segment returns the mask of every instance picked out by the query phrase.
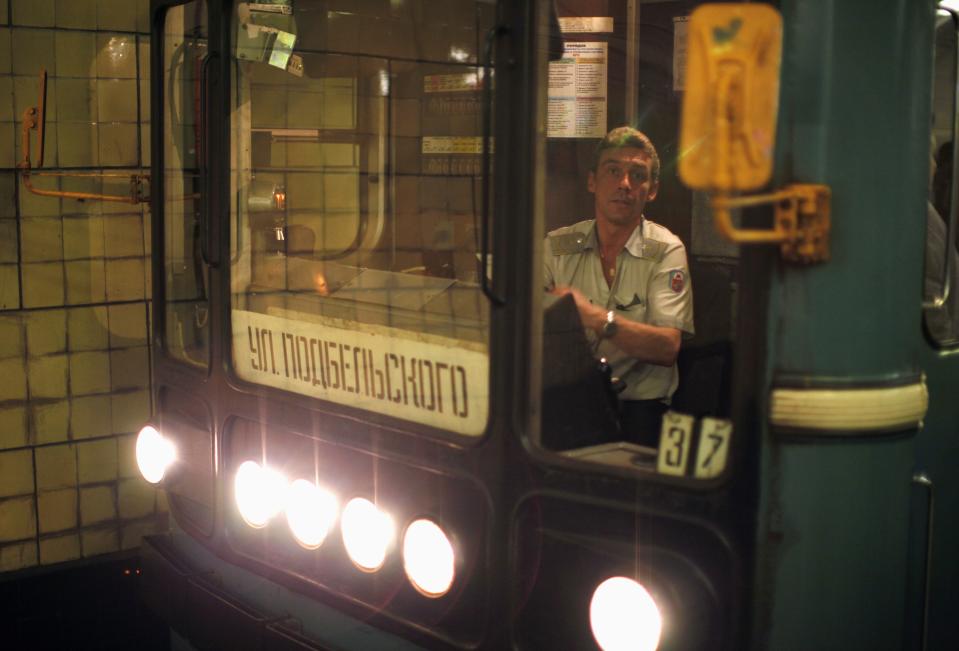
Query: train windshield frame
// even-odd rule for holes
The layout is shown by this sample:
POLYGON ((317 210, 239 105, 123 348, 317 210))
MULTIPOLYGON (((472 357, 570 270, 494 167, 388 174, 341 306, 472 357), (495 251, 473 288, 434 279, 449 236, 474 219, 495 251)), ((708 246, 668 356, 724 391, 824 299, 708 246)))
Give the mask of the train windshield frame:
MULTIPOLYGON (((182 267, 181 277, 197 288, 190 304, 169 291, 178 285, 167 277, 161 338, 171 359, 211 372, 207 361, 175 349, 190 334, 209 358, 212 329, 225 339, 215 352, 230 381, 249 392, 419 435, 471 446, 484 440, 495 412, 493 380, 518 362, 493 350, 496 314, 529 314, 530 338, 520 345, 529 395, 516 395, 518 431, 535 457, 551 465, 577 466, 709 489, 727 477, 733 455, 733 361, 742 318, 761 328, 761 305, 744 298, 739 251, 713 231, 706 195, 683 187, 676 174, 684 21, 696 3, 612 3, 603 19, 578 13, 570 3, 537 2, 528 34, 537 98, 526 119, 539 126, 520 136, 495 126, 508 110, 498 95, 490 54, 496 46, 496 3, 481 0, 441 3, 427 11, 422 3, 363 4, 346 11, 330 0, 232 4, 217 31, 228 93, 212 95, 206 50, 175 64, 176 47, 165 49, 169 96, 162 107, 165 128, 191 160, 166 157, 167 186, 183 176, 178 197, 167 192, 162 228, 177 230, 182 267), (685 245, 684 259, 656 276, 689 297, 682 347, 672 364, 633 363, 628 378, 605 366, 609 350, 568 303, 540 291, 546 241, 555 233, 592 216, 593 148, 608 129, 629 123, 649 134, 661 158, 656 202, 649 201, 643 221, 685 245), (526 209, 502 199, 504 161, 496 161, 497 150, 528 157, 513 166, 528 177, 526 209), (657 401, 657 420, 638 439, 622 426, 625 405, 639 398, 657 401), (497 311, 497 303, 528 283, 534 289, 527 307, 497 311), (669 376, 663 395, 636 390, 645 376, 669 376), (229 118, 224 125, 207 123, 214 95, 229 118), (189 148, 191 135, 206 129, 212 133, 208 148, 189 148), (208 305, 207 295, 229 296, 229 308, 208 305)), ((619 320, 652 312, 644 288, 611 297, 619 320)))

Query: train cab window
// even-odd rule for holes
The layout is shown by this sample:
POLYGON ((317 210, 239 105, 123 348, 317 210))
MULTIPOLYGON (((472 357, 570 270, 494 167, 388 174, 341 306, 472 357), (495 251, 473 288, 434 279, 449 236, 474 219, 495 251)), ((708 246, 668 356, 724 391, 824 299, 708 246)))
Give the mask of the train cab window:
POLYGON ((956 118, 957 58, 959 18, 953 11, 940 10, 937 19, 935 42, 933 99, 933 127, 930 142, 930 189, 926 207, 926 221, 925 260, 923 290, 923 320, 926 333, 938 347, 951 347, 959 345, 959 251, 957 245, 959 234, 956 225, 957 198, 953 160, 956 146, 956 118))
POLYGON ((204 0, 196 0, 169 9, 165 15, 163 51, 164 115, 163 177, 164 269, 164 340, 167 353, 175 359, 197 367, 206 367, 209 363, 209 331, 208 272, 203 261, 201 230, 202 190, 199 169, 200 143, 199 98, 198 93, 201 71, 207 56, 208 32, 206 23, 207 9, 204 0))
POLYGON ((705 196, 689 190, 679 180, 677 170, 680 115, 684 84, 686 21, 696 2, 587 2, 557 0, 554 21, 541 21, 540 64, 544 82, 542 162, 544 192, 539 197, 544 294, 533 299, 542 304, 542 394, 538 444, 548 451, 590 463, 664 474, 691 480, 714 478, 723 472, 731 438, 730 387, 738 264, 738 250, 715 234, 705 196), (550 36, 557 24, 563 38, 563 55, 550 54, 550 36))
POLYGON ((482 75, 477 53, 493 21, 492 3, 461 0, 399 3, 346 3, 329 0, 298 0, 294 2, 237 3, 232 23, 231 204, 231 293, 234 371, 241 379, 457 435, 478 436, 485 430, 488 410, 488 305, 478 286, 478 262, 482 75))

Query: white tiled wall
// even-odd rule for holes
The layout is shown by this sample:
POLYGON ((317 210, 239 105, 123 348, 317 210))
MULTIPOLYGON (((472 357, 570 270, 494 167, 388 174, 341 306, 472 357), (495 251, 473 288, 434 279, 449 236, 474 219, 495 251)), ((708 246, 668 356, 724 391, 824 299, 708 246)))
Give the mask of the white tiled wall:
MULTIPOLYGON (((139 171, 149 166, 148 0, 0 0, 0 573, 135 547, 143 534, 164 526, 165 501, 139 478, 133 455, 134 433, 150 410, 149 299, 149 212, 142 206, 40 197, 28 193, 18 181, 14 167, 21 157, 20 122, 23 110, 37 104, 39 68, 48 72, 46 137, 44 167, 52 171, 139 171)), ((36 187, 123 193, 128 183, 122 179, 107 183, 88 178, 33 177, 36 187)))

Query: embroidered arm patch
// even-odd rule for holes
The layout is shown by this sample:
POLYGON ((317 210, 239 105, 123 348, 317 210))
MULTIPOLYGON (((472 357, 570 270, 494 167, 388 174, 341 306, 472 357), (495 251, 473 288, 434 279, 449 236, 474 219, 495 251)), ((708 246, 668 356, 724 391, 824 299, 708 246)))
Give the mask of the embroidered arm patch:
POLYGON ((675 293, 681 293, 685 287, 686 283, 686 275, 684 270, 680 269, 676 269, 669 272, 669 285, 671 290, 675 293))

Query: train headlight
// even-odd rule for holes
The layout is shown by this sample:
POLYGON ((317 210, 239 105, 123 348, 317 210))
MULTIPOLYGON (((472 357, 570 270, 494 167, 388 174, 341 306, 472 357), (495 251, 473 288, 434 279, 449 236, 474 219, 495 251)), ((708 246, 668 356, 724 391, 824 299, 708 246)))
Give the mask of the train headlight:
POLYGON ((138 467, 145 480, 151 483, 155 484, 161 481, 170 465, 175 461, 176 455, 175 447, 171 441, 162 435, 152 425, 147 425, 140 430, 136 443, 135 450, 138 467))
POLYGON ((277 471, 248 460, 240 465, 235 478, 235 493, 236 503, 241 516, 248 525, 254 528, 261 528, 284 507, 287 489, 287 483, 284 477, 277 471))
POLYGON ((620 576, 610 578, 602 582, 595 590, 590 605, 590 623, 594 638, 602 651, 617 651, 627 649, 641 651, 653 651, 658 647, 662 628, 662 618, 657 605, 647 590, 635 580, 620 576))
POLYGON ((294 538, 306 549, 316 549, 322 544, 336 520, 338 505, 336 497, 330 492, 305 479, 297 479, 289 486, 286 511, 288 523, 294 538))
POLYGON ((416 589, 426 596, 433 598, 441 597, 449 591, 455 577, 455 557, 454 550, 449 538, 437 524, 427 519, 419 519, 410 524, 406 530, 403 542, 403 550, 404 568, 409 579, 416 589))
POLYGON ((341 518, 341 528, 344 546, 353 563, 363 570, 370 572, 378 570, 384 563, 387 552, 395 537, 395 526, 392 518, 367 499, 354 497, 344 508, 341 518))

